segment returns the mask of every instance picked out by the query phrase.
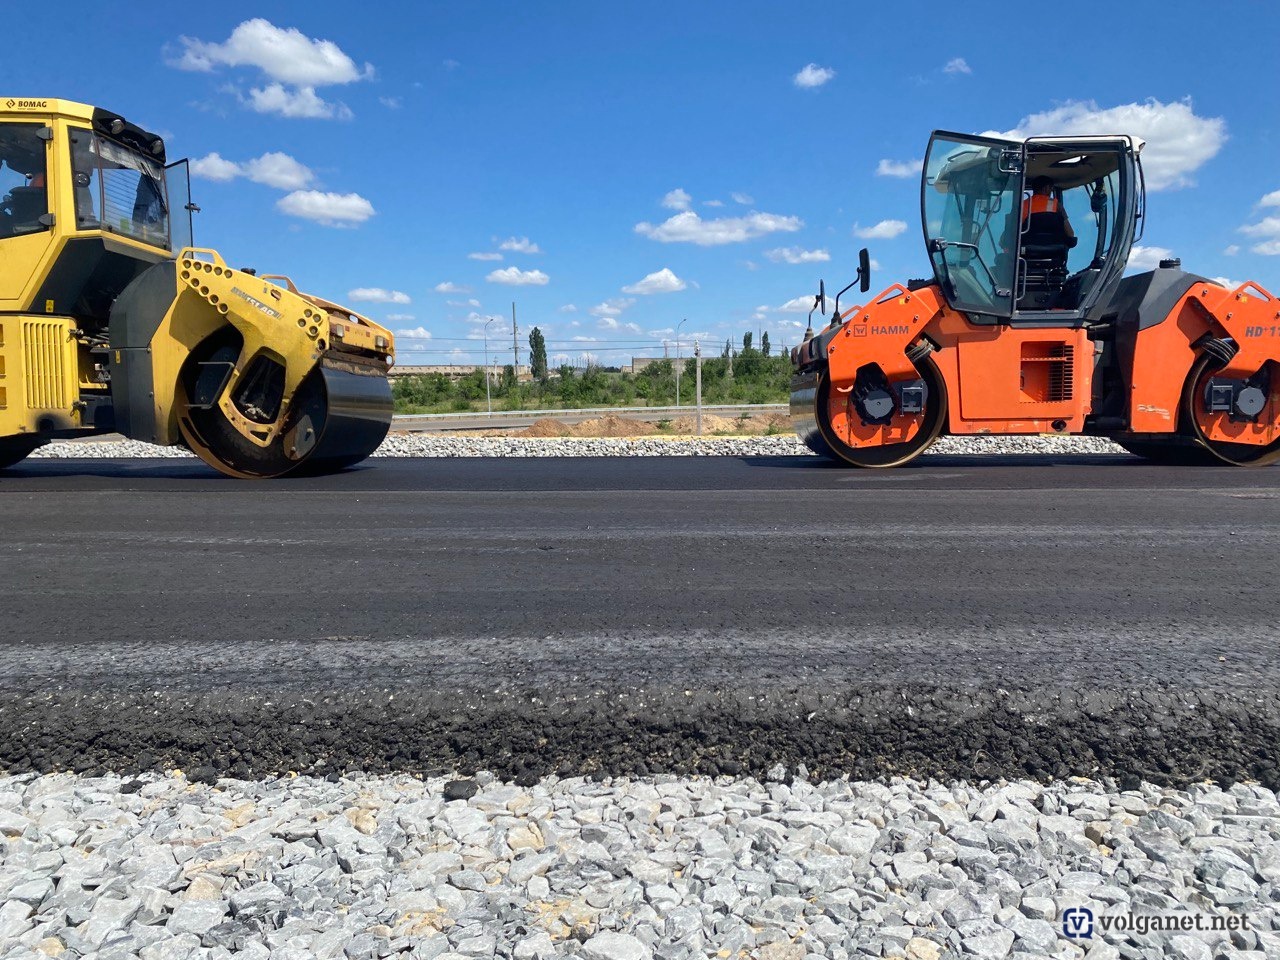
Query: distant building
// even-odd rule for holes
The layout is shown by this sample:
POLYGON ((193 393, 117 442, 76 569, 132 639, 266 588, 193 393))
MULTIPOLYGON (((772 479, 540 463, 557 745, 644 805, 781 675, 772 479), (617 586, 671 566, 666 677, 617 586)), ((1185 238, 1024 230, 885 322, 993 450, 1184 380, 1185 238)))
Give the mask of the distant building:
MULTIPOLYGON (((483 364, 438 364, 416 365, 394 365, 389 372, 390 379, 394 379, 412 376, 426 376, 439 374, 456 381, 485 368, 483 364)), ((528 382, 533 379, 530 366, 521 364, 516 370, 517 382, 528 382)), ((492 363, 489 368, 492 379, 500 378, 505 365, 492 363)))
POLYGON ((649 365, 666 361, 671 363, 673 371, 679 370, 682 376, 686 371, 687 367, 692 361, 693 357, 683 356, 678 359, 674 357, 633 357, 630 367, 622 367, 623 371, 637 374, 649 365))

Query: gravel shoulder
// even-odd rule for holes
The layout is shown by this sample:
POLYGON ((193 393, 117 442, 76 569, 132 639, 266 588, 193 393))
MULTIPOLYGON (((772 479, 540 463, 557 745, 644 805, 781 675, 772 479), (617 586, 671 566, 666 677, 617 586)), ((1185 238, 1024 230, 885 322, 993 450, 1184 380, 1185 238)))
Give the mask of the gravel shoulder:
POLYGON ((750 957, 771 960, 865 957, 1086 958, 1258 958, 1280 956, 1276 903, 1280 892, 1280 805, 1274 792, 1253 786, 1180 790, 1089 781, 964 783, 795 781, 780 771, 767 778, 548 779, 516 787, 483 775, 463 782, 406 777, 298 778, 193 784, 178 772, 132 779, 62 775, 0 778, 0 937, 9 960, 48 958, 339 958, 580 957, 586 960, 692 960, 704 957, 750 957), (1073 937, 1062 918, 1082 909, 1091 911, 1091 937, 1073 937), (1152 918, 1177 926, 1150 930, 1152 918))
MULTIPOLYGON (((449 436, 416 433, 391 433, 372 457, 478 457, 655 456, 812 456, 811 452, 793 435, 726 437, 658 436, 616 437, 505 437, 449 436)), ((986 455, 990 454, 1087 455, 1124 453, 1120 447, 1103 438, 1081 437, 1029 436, 1025 437, 942 437, 925 456, 955 454, 986 455)), ((138 441, 91 439, 50 443, 33 453, 32 458, 121 458, 194 457, 184 447, 163 447, 138 441)))

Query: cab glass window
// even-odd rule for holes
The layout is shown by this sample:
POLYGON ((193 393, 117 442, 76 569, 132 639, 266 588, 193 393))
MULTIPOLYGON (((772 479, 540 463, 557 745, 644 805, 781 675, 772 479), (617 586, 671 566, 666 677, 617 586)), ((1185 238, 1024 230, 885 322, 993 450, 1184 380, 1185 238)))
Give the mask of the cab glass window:
POLYGON ((43 124, 0 123, 0 239, 47 230, 51 225, 48 218, 49 204, 46 183, 46 143, 38 136, 43 124))
POLYGON ((1017 158, 1010 155, 1009 144, 934 138, 926 161, 923 208, 927 245, 936 274, 953 308, 979 314, 1007 315, 1011 312, 1016 260, 1018 203, 1021 179, 1017 158))
POLYGON ((72 135, 72 161, 78 229, 99 229, 123 234, 153 245, 168 249, 169 244, 169 219, 164 168, 154 160, 129 147, 101 137, 88 130, 77 130, 72 135))
POLYGON ((1109 254, 1116 222, 1116 204, 1118 193, 1118 174, 1114 172, 1095 182, 1064 191, 1062 197, 1064 210, 1078 240, 1077 245, 1068 252, 1068 270, 1073 273, 1102 265, 1094 262, 1103 259, 1109 254))

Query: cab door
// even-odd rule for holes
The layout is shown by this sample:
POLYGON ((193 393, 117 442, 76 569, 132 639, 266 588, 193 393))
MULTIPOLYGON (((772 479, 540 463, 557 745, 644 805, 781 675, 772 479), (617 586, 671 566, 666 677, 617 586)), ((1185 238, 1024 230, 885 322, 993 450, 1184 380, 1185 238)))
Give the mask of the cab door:
POLYGON ((949 305, 977 322, 997 322, 1013 314, 1016 273, 1018 217, 1024 166, 1023 145, 1015 141, 938 131, 931 136, 922 174, 922 220, 927 250, 938 282, 949 305))
MULTIPOLYGON (((54 221, 51 188, 52 129, 42 122, 0 122, 0 302, 7 309, 25 310, 32 306, 24 301, 39 279, 38 275, 52 243, 54 221)), ((35 305, 43 313, 44 305, 35 305)))
POLYGON ((169 215, 170 239, 169 247, 175 254, 184 248, 194 246, 193 231, 193 214, 200 209, 191 199, 189 164, 187 158, 167 165, 165 169, 165 182, 167 194, 167 207, 169 215))

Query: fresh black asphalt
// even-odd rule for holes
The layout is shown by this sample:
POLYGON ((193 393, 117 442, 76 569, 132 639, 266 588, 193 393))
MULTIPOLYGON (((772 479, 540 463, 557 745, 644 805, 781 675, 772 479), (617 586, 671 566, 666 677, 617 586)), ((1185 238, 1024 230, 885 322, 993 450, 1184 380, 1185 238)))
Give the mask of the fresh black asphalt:
POLYGON ((486 768, 517 778, 559 773, 762 773, 779 763, 820 776, 1099 776, 1172 782, 1249 777, 1280 787, 1280 471, 1153 466, 1129 457, 935 457, 893 472, 842 471, 814 458, 379 459, 337 476, 258 483, 225 480, 193 461, 33 460, 0 475, 0 769, 183 768, 197 775, 486 768))

